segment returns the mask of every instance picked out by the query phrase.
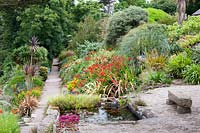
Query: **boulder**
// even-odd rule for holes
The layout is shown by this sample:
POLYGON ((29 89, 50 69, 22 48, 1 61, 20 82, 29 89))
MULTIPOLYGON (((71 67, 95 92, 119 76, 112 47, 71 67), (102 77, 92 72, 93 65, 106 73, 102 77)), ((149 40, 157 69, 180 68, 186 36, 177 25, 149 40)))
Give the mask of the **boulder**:
POLYGON ((183 92, 179 91, 172 90, 168 91, 168 98, 166 102, 169 105, 176 105, 176 109, 179 114, 190 113, 191 113, 191 109, 192 103, 191 97, 187 95, 183 92))
POLYGON ((192 102, 191 97, 187 95, 183 92, 179 91, 173 91, 175 90, 171 91, 172 90, 168 91, 168 97, 170 102, 173 103, 173 102, 177 104, 178 106, 183 107, 190 108, 192 106, 192 102))

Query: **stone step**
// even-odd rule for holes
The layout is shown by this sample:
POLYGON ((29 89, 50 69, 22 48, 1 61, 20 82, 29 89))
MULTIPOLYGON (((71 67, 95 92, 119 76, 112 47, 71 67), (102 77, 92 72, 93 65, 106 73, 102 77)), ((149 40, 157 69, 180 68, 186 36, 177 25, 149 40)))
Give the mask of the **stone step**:
POLYGON ((184 92, 180 91, 179 91, 172 90, 168 91, 168 97, 169 99, 168 100, 175 103, 179 106, 189 108, 192 106, 192 102, 191 97, 185 94, 184 92))

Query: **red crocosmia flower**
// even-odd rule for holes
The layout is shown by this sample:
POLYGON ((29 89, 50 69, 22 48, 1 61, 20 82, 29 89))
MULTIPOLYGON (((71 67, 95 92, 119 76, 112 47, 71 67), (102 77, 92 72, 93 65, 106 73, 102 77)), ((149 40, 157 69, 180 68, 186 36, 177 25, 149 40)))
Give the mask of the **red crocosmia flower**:
POLYGON ((100 73, 100 76, 104 76, 105 74, 102 70, 100 73))

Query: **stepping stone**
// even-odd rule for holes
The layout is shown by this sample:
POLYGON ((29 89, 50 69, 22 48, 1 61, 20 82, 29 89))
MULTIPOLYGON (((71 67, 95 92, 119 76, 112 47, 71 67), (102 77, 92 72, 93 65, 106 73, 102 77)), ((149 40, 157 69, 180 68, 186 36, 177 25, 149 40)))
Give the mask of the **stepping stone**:
POLYGON ((177 112, 181 114, 186 113, 191 113, 191 109, 192 103, 191 97, 187 95, 183 92, 179 91, 172 90, 168 91, 168 98, 166 102, 169 105, 177 105, 177 112))

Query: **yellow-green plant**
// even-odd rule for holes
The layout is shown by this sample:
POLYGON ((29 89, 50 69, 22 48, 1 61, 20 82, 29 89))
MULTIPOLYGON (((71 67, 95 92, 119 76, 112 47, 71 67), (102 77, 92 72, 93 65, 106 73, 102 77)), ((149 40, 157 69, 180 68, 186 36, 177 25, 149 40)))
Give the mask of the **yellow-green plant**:
POLYGON ((17 116, 13 114, 9 113, 2 113, 4 114, 0 114, 0 133, 20 133, 20 128, 18 122, 17 116))

